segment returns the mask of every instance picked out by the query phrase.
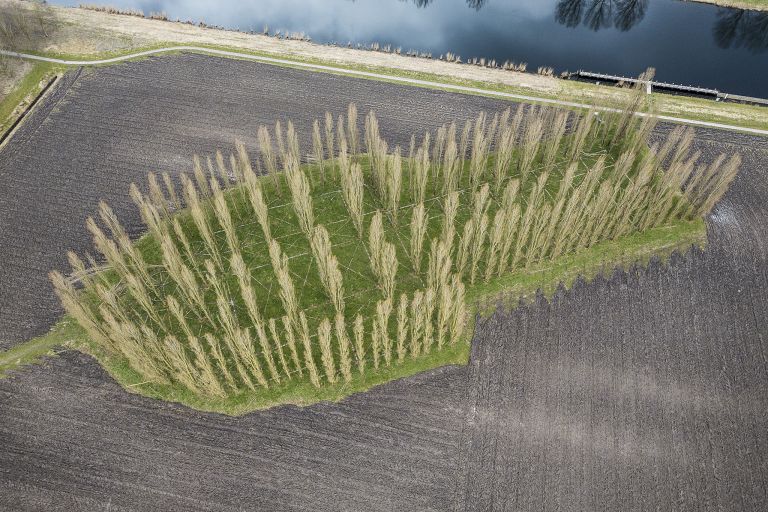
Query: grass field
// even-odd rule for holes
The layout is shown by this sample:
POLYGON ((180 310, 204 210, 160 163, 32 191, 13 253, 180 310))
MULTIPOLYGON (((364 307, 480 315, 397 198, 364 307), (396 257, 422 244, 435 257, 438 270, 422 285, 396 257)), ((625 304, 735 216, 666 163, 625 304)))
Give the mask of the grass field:
MULTIPOLYGON (((169 176, 150 176, 148 196, 134 188, 131 193, 151 233, 133 245, 109 207, 102 203, 100 219, 109 236, 91 219, 87 224, 108 267, 91 270, 72 253, 73 282, 54 272, 51 277, 65 307, 85 329, 93 342, 88 349, 122 376, 134 371, 151 394, 209 409, 232 412, 286 402, 301 403, 342 396, 403 375, 466 360, 471 332, 467 307, 515 285, 525 287, 550 264, 559 269, 549 280, 567 281, 573 260, 559 260, 606 242, 667 225, 689 245, 700 237, 702 217, 726 189, 738 165, 738 158, 696 168, 697 155, 687 155, 692 134, 677 129, 655 154, 644 145, 654 120, 632 115, 644 99, 640 90, 623 113, 581 116, 568 135, 566 112, 521 108, 466 123, 463 130, 445 125, 408 150, 391 149, 379 135, 377 118, 371 113, 365 118, 365 138, 360 139, 356 109, 351 105, 346 120, 315 122, 310 165, 299 167, 301 153, 292 124, 275 127, 276 152, 268 129, 259 128, 260 159, 256 163, 268 176, 257 177, 243 146, 227 160, 222 154, 195 164, 194 178, 182 176, 180 193, 169 176), (662 174, 658 163, 669 158, 669 168, 662 174), (76 281, 86 285, 86 292, 75 291, 76 281)), ((647 238, 650 248, 677 246, 659 241, 669 230, 647 238)), ((632 259, 645 249, 630 241, 632 259)))
POLYGON ((14 122, 21 113, 40 91, 47 81, 58 72, 62 72, 64 67, 49 63, 35 62, 31 69, 15 87, 10 93, 4 96, 0 102, 0 134, 3 134, 14 122))

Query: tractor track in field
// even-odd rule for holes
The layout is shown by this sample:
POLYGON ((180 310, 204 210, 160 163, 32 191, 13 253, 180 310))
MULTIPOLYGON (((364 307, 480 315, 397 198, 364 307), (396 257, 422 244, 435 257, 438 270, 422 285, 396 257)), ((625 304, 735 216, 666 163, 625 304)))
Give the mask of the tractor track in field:
MULTIPOLYGON (((709 246, 646 268, 614 273, 510 311, 501 311, 478 325, 469 366, 443 368, 384 385, 336 404, 280 407, 236 418, 204 413, 126 393, 88 356, 69 351, 0 380, 0 510, 534 510, 765 510, 768 502, 768 139, 697 128, 696 147, 707 160, 719 152, 739 150, 744 156, 743 170, 708 220, 709 246)), ((191 168, 191 156, 229 148, 238 137, 253 151, 257 125, 292 118, 304 139, 311 121, 329 110, 339 115, 354 100, 362 113, 375 109, 386 139, 406 146, 410 133, 503 107, 497 100, 196 55, 179 55, 66 74, 0 151, 0 336, 5 348, 48 330, 60 313, 45 273, 66 266, 65 250, 86 251, 91 245, 83 222, 102 198, 109 202, 135 234, 141 227, 127 197, 128 185, 153 170, 177 173, 191 168)))

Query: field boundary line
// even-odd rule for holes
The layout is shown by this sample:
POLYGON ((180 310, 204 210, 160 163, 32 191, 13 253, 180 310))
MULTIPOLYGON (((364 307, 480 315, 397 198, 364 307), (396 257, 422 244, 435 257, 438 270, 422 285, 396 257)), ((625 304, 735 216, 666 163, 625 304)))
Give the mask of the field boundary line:
MULTIPOLYGON (((608 112, 617 112, 621 109, 596 106, 582 103, 506 92, 419 79, 304 62, 211 48, 184 45, 152 49, 110 58, 97 60, 68 60, 23 53, 0 49, 0 55, 18 58, 66 65, 83 66, 91 66, 109 64, 157 54, 181 51, 188 51, 274 64, 362 77, 459 92, 469 94, 477 94, 527 102, 542 103, 581 109, 593 109, 608 112)), ((656 115, 657 119, 674 123, 725 130, 736 131, 768 136, 768 129, 762 129, 662 115, 656 115)), ((638 113, 634 114, 644 118, 650 114, 638 113)))
POLYGON ((6 142, 10 140, 15 132, 26 118, 32 111, 37 104, 47 93, 55 83, 59 80, 60 76, 58 74, 53 76, 27 106, 18 117, 14 120, 6 131, 0 134, 0 149, 4 146, 6 142))

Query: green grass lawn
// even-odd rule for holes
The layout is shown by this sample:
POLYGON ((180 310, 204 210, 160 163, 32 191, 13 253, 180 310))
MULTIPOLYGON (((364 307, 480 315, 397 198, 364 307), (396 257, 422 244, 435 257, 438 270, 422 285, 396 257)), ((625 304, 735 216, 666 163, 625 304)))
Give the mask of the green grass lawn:
POLYGON ((0 134, 4 133, 13 123, 18 116, 13 113, 20 114, 18 108, 23 107, 31 102, 48 80, 55 74, 60 71, 65 67, 54 64, 41 62, 35 62, 30 70, 17 85, 12 91, 0 100, 0 134))

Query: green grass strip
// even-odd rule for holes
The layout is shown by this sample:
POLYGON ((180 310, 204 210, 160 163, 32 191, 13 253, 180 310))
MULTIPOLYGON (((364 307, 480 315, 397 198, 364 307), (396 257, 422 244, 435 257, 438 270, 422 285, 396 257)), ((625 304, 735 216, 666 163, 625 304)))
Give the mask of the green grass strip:
POLYGON ((59 348, 67 349, 76 346, 85 340, 85 333, 76 322, 66 315, 55 324, 49 333, 17 345, 6 351, 0 351, 0 378, 8 377, 11 371, 19 369, 25 365, 39 363, 44 356, 55 356, 59 348))
POLYGON ((13 123, 17 117, 13 115, 17 107, 23 103, 30 101, 39 92, 44 81, 51 76, 66 67, 57 64, 42 62, 34 62, 32 68, 21 80, 13 90, 0 100, 0 134, 4 133, 13 123))

